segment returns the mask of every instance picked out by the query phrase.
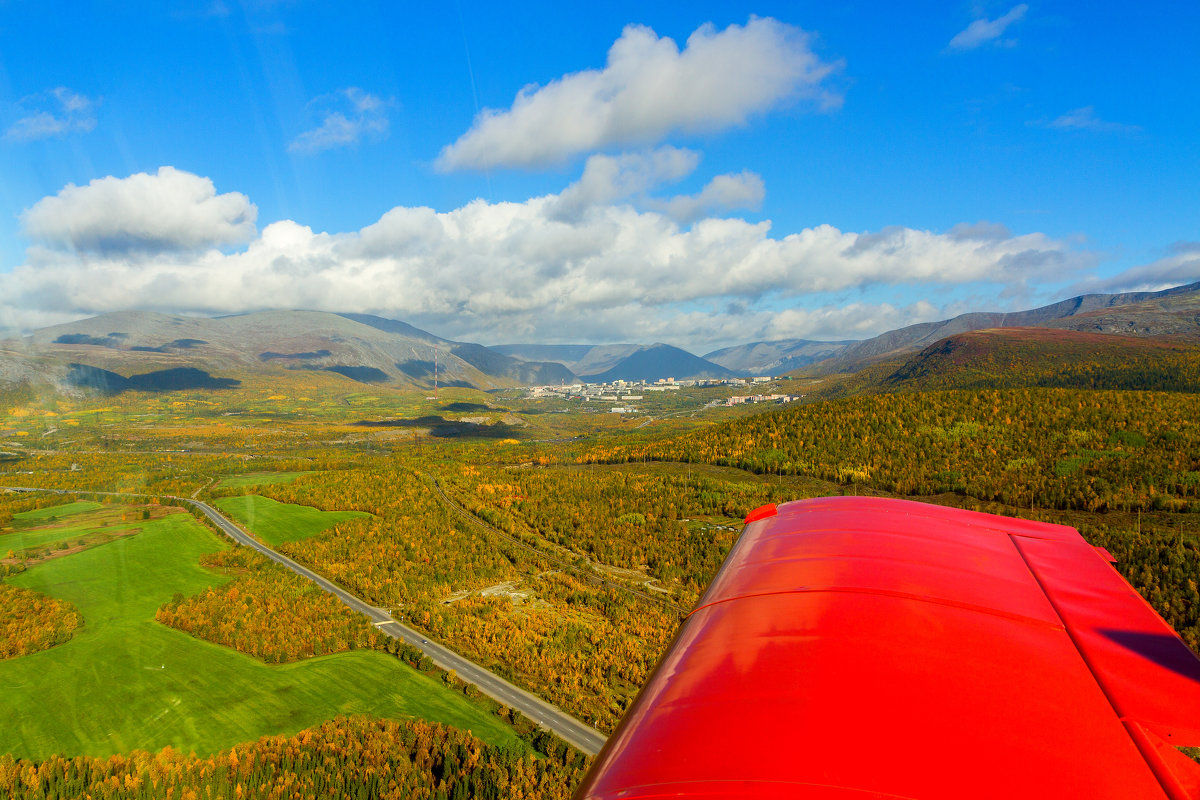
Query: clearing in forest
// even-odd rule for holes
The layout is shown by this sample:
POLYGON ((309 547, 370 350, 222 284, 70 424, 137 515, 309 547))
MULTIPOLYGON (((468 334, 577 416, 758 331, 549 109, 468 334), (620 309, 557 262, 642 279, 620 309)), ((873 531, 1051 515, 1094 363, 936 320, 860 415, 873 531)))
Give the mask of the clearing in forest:
POLYGON ((310 538, 341 522, 351 519, 369 517, 368 513, 356 511, 322 511, 309 506, 283 503, 258 495, 246 495, 218 499, 214 502, 216 506, 247 528, 264 542, 271 546, 310 538))
POLYGON ((471 730, 480 738, 496 744, 517 741, 512 729, 442 684, 382 652, 357 650, 276 667, 156 623, 154 612, 176 592, 191 595, 229 580, 198 565, 199 556, 227 546, 186 514, 178 513, 140 522, 141 532, 35 566, 5 581, 71 602, 83 616, 83 625, 68 643, 0 663, 0 751, 35 760, 56 753, 100 756, 137 749, 153 751, 169 745, 182 752, 209 753, 268 734, 290 734, 341 714, 363 713, 390 718, 422 717, 471 730))

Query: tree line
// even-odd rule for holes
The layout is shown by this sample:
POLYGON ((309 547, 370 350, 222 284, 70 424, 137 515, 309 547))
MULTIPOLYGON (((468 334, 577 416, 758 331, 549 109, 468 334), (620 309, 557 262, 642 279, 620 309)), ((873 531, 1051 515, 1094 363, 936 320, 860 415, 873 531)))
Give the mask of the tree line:
POLYGON ((0 795, 13 800, 63 800, 88 797, 94 800, 148 800, 166 797, 182 800, 285 800, 333 797, 379 800, 464 800, 468 798, 525 800, 567 798, 584 773, 583 759, 539 757, 518 746, 496 747, 452 727, 417 720, 400 721, 352 717, 338 718, 290 737, 270 736, 208 756, 184 755, 169 747, 155 753, 139 751, 102 758, 53 756, 39 763, 0 755, 0 795))
POLYGON ((753 416, 664 440, 633 446, 612 445, 595 448, 583 458, 600 462, 650 460, 708 463, 737 467, 758 473, 804 475, 844 484, 862 484, 900 495, 929 495, 952 492, 1015 506, 1090 510, 1160 510, 1200 512, 1200 396, 1179 393, 1026 388, 1022 389, 905 393, 859 396, 753 416))

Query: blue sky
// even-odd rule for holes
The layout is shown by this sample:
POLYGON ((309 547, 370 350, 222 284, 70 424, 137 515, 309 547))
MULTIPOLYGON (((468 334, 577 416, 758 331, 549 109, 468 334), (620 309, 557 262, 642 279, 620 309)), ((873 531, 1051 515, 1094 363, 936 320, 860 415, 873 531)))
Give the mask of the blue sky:
POLYGON ((19 329, 126 307, 208 314, 287 306, 373 312, 404 319, 442 335, 484 341, 667 341, 697 350, 758 338, 855 338, 968 310, 1025 308, 1082 291, 1157 288, 1200 279, 1200 58, 1200 10, 1194 4, 996 3, 768 3, 442 4, 258 2, 55 3, 0 0, 0 325, 19 329))

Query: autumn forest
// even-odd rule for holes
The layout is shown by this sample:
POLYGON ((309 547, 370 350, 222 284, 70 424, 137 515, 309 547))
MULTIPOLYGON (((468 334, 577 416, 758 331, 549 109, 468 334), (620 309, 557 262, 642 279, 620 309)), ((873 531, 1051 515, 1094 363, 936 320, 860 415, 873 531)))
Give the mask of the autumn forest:
POLYGON ((963 388, 925 383, 847 378, 835 390, 784 406, 714 408, 712 390, 677 395, 629 420, 577 401, 531 399, 521 390, 444 389, 439 397, 375 386, 369 394, 340 376, 299 373, 291 387, 246 381, 232 390, 66 396, 6 393, 0 483, 23 490, 0 493, 0 685, 8 686, 0 712, 23 721, 0 741, 0 793, 7 797, 185 798, 398 797, 567 797, 588 764, 587 755, 455 674, 272 558, 229 540, 188 502, 202 498, 264 545, 312 570, 386 615, 607 734, 613 730, 739 536, 743 515, 762 504, 833 494, 893 496, 1067 524, 1117 557, 1119 570, 1194 650, 1200 647, 1200 404, 1195 392, 1047 385, 1045 370, 1016 368, 1004 385, 963 388), (53 681, 91 657, 108 666, 87 695, 66 693, 53 681))

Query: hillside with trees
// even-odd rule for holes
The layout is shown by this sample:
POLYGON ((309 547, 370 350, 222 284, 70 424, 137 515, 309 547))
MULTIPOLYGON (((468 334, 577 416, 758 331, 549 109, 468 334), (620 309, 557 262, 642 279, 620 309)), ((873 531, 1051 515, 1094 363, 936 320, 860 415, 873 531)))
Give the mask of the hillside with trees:
POLYGON ((1200 348, 1193 342, 1177 339, 1149 338, 1041 328, 1005 328, 970 332, 949 337, 926 348, 880 381, 885 389, 963 389, 1041 387, 1200 392, 1200 348))
POLYGON ((801 476, 832 482, 843 492, 883 493, 1065 523, 1118 556, 1118 568, 1195 649, 1200 641, 1196 584, 1200 563, 1196 516, 1200 509, 1200 399, 1192 393, 1029 388, 869 394, 756 415, 647 444, 593 448, 584 460, 618 462, 651 460, 726 465, 764 475, 801 476))

